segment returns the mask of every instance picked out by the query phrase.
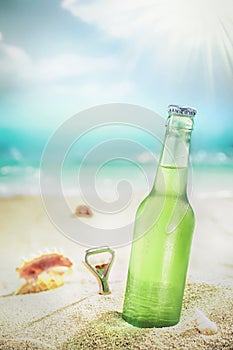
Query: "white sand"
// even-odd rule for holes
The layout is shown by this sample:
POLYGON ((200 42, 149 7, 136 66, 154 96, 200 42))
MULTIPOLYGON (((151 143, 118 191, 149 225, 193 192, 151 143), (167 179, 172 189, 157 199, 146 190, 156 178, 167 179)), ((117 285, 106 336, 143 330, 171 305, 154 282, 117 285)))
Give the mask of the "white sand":
MULTIPOLYGON (((129 325, 121 319, 120 313, 122 306, 129 254, 129 246, 116 250, 116 259, 114 263, 110 278, 111 296, 98 296, 98 286, 94 278, 82 263, 85 247, 79 246, 61 235, 50 222, 45 212, 39 197, 19 196, 0 199, 0 227, 1 233, 0 262, 2 267, 0 271, 0 295, 6 295, 16 290, 20 284, 15 268, 21 264, 20 256, 28 257, 30 253, 34 253, 47 247, 62 247, 64 251, 75 263, 75 269, 66 285, 51 291, 30 295, 0 297, 0 349, 159 349, 232 349, 233 339, 233 313, 232 292, 233 270, 232 248, 233 244, 233 231, 232 198, 193 198, 192 203, 196 213, 196 225, 189 271, 189 280, 191 284, 187 285, 183 311, 180 324, 176 326, 163 329, 138 329, 129 325), (195 306, 200 307, 219 327, 218 334, 211 336, 206 336, 199 334, 192 319, 193 311, 195 306)), ((72 199, 71 207, 82 203, 77 199, 72 199)), ((93 223, 98 221, 98 215, 94 212, 93 223)))

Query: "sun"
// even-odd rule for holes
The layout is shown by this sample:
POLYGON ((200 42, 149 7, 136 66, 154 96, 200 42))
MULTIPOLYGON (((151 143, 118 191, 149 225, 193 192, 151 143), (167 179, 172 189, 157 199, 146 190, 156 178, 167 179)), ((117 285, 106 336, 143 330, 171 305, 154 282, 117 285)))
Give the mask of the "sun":
POLYGON ((229 78, 233 79, 233 0, 164 0, 162 1, 150 1, 150 10, 147 15, 147 36, 146 41, 156 48, 156 55, 165 62, 169 63, 172 59, 175 65, 181 59, 184 73, 185 71, 185 66, 196 60, 200 63, 201 62, 203 70, 208 77, 209 83, 213 82, 217 71, 220 70, 229 78))

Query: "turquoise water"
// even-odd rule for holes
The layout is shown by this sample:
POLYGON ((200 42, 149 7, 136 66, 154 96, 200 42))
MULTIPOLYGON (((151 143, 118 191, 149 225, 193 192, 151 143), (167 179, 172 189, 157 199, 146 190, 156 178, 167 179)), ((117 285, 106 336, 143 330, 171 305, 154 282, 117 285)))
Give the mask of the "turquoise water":
MULTIPOLYGON (((82 189, 91 191, 96 190, 100 195, 112 194, 117 196, 118 186, 121 181, 127 182, 133 193, 147 193, 152 185, 158 162, 158 158, 162 145, 149 134, 133 132, 124 132, 117 130, 117 135, 97 133, 78 140, 68 151, 63 161, 61 179, 64 192, 77 194, 82 189)), ((51 133, 45 130, 24 130, 0 129, 0 196, 7 196, 17 194, 40 194, 40 163, 44 148, 49 139, 51 133)), ((196 145, 192 153, 190 178, 192 189, 199 192, 227 196, 232 194, 233 190, 232 180, 233 170, 233 155, 229 149, 198 149, 196 145)), ((61 177, 53 170, 53 162, 59 157, 62 140, 60 144, 54 145, 54 150, 52 154, 49 169, 45 169, 50 182, 52 183, 61 177)))

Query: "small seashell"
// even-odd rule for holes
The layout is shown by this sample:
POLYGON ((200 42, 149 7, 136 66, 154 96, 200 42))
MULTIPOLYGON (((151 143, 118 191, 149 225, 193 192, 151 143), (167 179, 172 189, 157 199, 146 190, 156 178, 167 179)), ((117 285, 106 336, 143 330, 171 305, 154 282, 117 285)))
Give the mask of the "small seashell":
POLYGON ((91 217, 93 216, 93 212, 92 212, 91 208, 90 208, 86 205, 80 205, 76 207, 74 215, 78 217, 91 217))
POLYGON ((215 323, 208 318, 204 313, 197 308, 195 310, 195 315, 197 326, 197 328, 201 334, 210 335, 216 334, 218 330, 217 327, 216 323, 215 323))

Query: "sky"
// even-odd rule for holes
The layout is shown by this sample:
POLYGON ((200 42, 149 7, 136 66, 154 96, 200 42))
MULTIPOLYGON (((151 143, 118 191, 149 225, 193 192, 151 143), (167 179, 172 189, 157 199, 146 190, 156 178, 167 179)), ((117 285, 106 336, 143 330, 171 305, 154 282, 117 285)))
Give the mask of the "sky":
POLYGON ((172 103, 193 106, 198 110, 195 126, 196 144, 203 148, 207 147, 232 150, 233 142, 233 0, 63 0, 0 0, 0 129, 24 129, 29 133, 33 130, 47 129, 53 131, 67 119, 82 110, 97 105, 114 102, 135 104, 146 107, 166 116, 168 105, 172 103))

